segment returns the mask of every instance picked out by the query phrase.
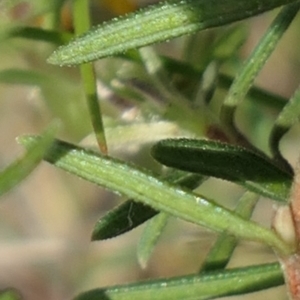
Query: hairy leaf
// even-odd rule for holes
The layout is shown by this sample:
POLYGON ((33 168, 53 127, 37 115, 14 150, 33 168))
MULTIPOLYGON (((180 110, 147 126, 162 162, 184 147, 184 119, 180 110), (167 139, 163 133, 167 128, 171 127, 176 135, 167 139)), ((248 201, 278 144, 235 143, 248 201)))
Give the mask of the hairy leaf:
POLYGON ((292 176, 278 168, 265 158, 258 154, 245 148, 210 140, 178 139, 169 139, 158 142, 152 149, 152 155, 160 162, 165 165, 187 171, 228 180, 239 184, 262 195, 282 202, 286 202, 288 197, 292 181, 292 176))
MULTIPOLYGON (((263 242, 275 248, 281 253, 289 253, 293 251, 290 246, 286 244, 273 232, 253 222, 245 220, 228 210, 203 197, 162 180, 145 170, 141 170, 135 166, 127 164, 121 161, 60 141, 56 141, 45 157, 47 161, 54 164, 59 167, 80 177, 123 195, 127 196, 151 206, 157 210, 166 212, 177 217, 196 224, 205 226, 216 231, 226 231, 238 237, 263 242)), ((32 137, 28 136, 19 139, 21 143, 28 147, 32 146, 38 141, 38 137, 32 137)))
POLYGON ((201 275, 193 275, 175 278, 143 282, 92 290, 81 294, 74 299, 76 300, 129 300, 178 300, 213 299, 224 296, 243 294, 277 286, 284 283, 282 272, 278 263, 275 263, 258 266, 254 266, 208 273, 201 275))
POLYGON ((296 2, 292 0, 274 0, 270 1, 260 0, 255 1, 241 0, 173 0, 169 1, 164 1, 146 8, 111 21, 97 27, 85 34, 77 38, 67 45, 60 48, 52 54, 48 60, 49 63, 64 65, 80 64, 98 59, 102 57, 124 52, 130 49, 136 48, 163 41, 183 35, 188 34, 211 27, 219 26, 250 17, 272 9, 285 4, 296 2))
MULTIPOLYGON (((158 213, 158 211, 142 203, 136 202, 130 199, 110 211, 106 214, 100 218, 96 224, 92 234, 92 240, 101 240, 110 238, 115 237, 131 230, 143 223, 154 216, 158 213)), ((196 188, 200 183, 203 177, 198 175, 192 174, 188 174, 180 172, 172 172, 172 174, 165 179, 170 182, 174 181, 182 186, 187 188, 192 189, 196 188)))

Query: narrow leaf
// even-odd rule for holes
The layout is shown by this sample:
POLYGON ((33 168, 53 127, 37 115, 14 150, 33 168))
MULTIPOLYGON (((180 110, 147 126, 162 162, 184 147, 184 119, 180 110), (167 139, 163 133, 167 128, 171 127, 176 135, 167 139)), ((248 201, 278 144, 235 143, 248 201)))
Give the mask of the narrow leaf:
POLYGON ((37 143, 28 148, 27 153, 21 158, 17 160, 11 164, 5 169, 0 172, 0 195, 4 194, 14 187, 30 174, 40 162, 51 145, 53 141, 54 135, 56 131, 55 127, 51 127, 41 138, 37 143))
MULTIPOLYGON (((260 88, 256 86, 252 86, 248 92, 247 97, 248 95, 251 100, 251 102, 256 104, 257 105, 263 105, 267 107, 267 108, 271 108, 279 111, 283 108, 287 101, 287 99, 281 96, 260 88)), ((234 80, 227 75, 220 74, 218 83, 220 87, 227 89, 231 86, 231 85, 233 81, 234 80)))
POLYGON ((258 154, 245 148, 241 147, 209 140, 177 139, 168 139, 158 143, 153 147, 152 154, 158 161, 165 165, 187 171, 215 177, 231 181, 239 184, 255 192, 278 201, 285 202, 287 201, 292 180, 292 176, 278 168, 265 158, 258 154))
POLYGON ((208 273, 201 275, 193 275, 168 279, 154 280, 120 286, 115 286, 90 290, 75 297, 75 300, 131 300, 183 300, 181 299, 190 300, 213 299, 224 296, 244 294, 282 285, 284 281, 281 269, 278 263, 272 263, 263 265, 247 267, 208 273))
POLYGON ((138 261, 140 265, 142 268, 146 268, 149 258, 155 247, 160 236, 168 222, 170 215, 166 213, 162 212, 158 213, 155 217, 148 221, 138 244, 137 253, 138 261))
MULTIPOLYGON (((230 259, 235 248, 238 242, 235 236, 229 235, 226 231, 220 234, 217 240, 214 244, 208 255, 207 255, 203 264, 201 268, 200 272, 210 271, 218 269, 222 269, 225 268, 230 259)), ((250 192, 246 192, 239 200, 236 209, 235 207, 235 212, 246 219, 250 218, 258 200, 258 196, 250 192)))
POLYGON ((143 223, 157 214, 158 214, 158 211, 149 206, 143 204, 132 200, 128 200, 123 203, 110 211, 98 220, 93 230, 92 237, 92 241, 108 239, 112 238, 127 232, 133 229, 143 223))
POLYGON ((270 1, 260 0, 256 1, 240 0, 174 0, 172 1, 162 1, 157 4, 119 18, 106 23, 77 38, 67 45, 60 48, 52 54, 48 60, 49 63, 64 65, 80 64, 101 58, 107 56, 121 53, 130 49, 136 48, 163 41, 183 35, 188 34, 211 27, 219 26, 250 17, 272 9, 279 6, 295 2, 292 0, 274 0, 270 1))
POLYGON ((51 43, 57 45, 61 45, 61 44, 69 42, 73 35, 69 33, 65 32, 61 32, 53 30, 49 30, 41 28, 35 27, 16 27, 7 31, 4 35, 4 39, 9 38, 22 38, 31 40, 40 41, 51 43))
MULTIPOLYGON (((160 213, 146 223, 146 226, 141 236, 140 240, 138 244, 137 252, 138 262, 142 268, 146 268, 149 259, 152 253, 170 218, 170 214, 164 212, 160 212, 160 213)), ((187 187, 190 189, 194 189, 204 182, 208 177, 198 177, 193 178, 190 174, 177 181, 173 182, 179 184, 183 187, 187 187)))
POLYGON ((46 82, 50 80, 50 78, 46 75, 40 72, 35 71, 31 70, 19 69, 6 69, 0 71, 0 83, 14 84, 35 85, 33 86, 45 84, 46 82))
MULTIPOLYGON (((102 240, 115 237, 131 230, 143 223, 157 214, 159 212, 148 206, 142 203, 138 203, 133 200, 129 199, 120 205, 110 211, 98 220, 94 228, 92 235, 92 240, 102 240)), ((192 174, 188 174, 181 172, 176 171, 171 174, 165 179, 169 182, 175 182, 180 185, 187 188, 192 189, 196 188, 201 182, 203 177, 198 175, 192 174)))
MULTIPOLYGON (((97 184, 117 193, 127 196, 151 206, 157 210, 169 213, 177 217, 196 224, 205 226, 216 231, 227 231, 238 237, 262 242, 266 243, 275 248, 281 253, 289 253, 294 250, 287 245, 273 232, 251 221, 247 221, 228 210, 200 196, 161 180, 146 170, 142 170, 137 167, 109 157, 60 141, 56 141, 46 155, 45 159, 59 167, 89 181, 97 184)), ((28 147, 35 144, 39 138, 27 136, 19 139, 21 143, 28 147)))
POLYGON ((300 6, 299 2, 284 7, 272 23, 254 50, 245 63, 243 67, 237 75, 230 89, 226 98, 225 98, 221 112, 221 117, 225 124, 235 133, 234 114, 238 105, 245 97, 253 83, 257 75, 261 70, 270 56, 272 54, 283 35, 286 31, 296 15, 300 6))
MULTIPOLYGON (((95 136, 100 150, 102 153, 107 154, 107 145, 102 116, 101 107, 99 103, 99 95, 97 91, 97 87, 95 69, 92 63, 80 66, 80 70, 85 96, 90 118, 95 136)), ((89 30, 90 26, 89 2, 85 0, 76 0, 72 6, 73 10, 73 14, 75 34, 81 34, 89 30)))
POLYGON ((230 27, 218 38, 213 46, 212 52, 212 56, 216 59, 225 61, 224 60, 232 58, 237 52, 240 47, 244 44, 247 39, 248 34, 247 33, 245 26, 233 26, 235 27, 230 27))

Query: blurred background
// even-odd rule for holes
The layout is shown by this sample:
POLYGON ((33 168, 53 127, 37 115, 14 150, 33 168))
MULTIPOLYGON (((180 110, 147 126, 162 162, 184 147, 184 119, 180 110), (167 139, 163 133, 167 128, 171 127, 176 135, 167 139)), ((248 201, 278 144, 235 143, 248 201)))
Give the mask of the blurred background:
MULTIPOLYGON (((216 238, 216 234, 179 220, 172 219, 158 244, 146 269, 141 269, 137 262, 136 248, 143 226, 114 239, 91 243, 90 239, 94 224, 107 211, 123 200, 93 185, 61 171, 43 162, 22 184, 2 197, 0 207, 0 290, 14 288, 22 299, 39 300, 60 300, 69 299, 78 292, 92 288, 135 281, 143 279, 182 275, 196 272, 216 238)), ((7 38, 6 33, 16 26, 39 26, 47 28, 55 1, 35 0, 22 1, 12 0, 0 0, 0 168, 2 169, 23 153, 23 148, 16 143, 16 137, 26 134, 39 134, 54 118, 62 121, 62 129, 58 137, 77 144, 92 132, 80 83, 78 68, 63 68, 47 65, 46 59, 57 46, 17 37, 7 38)), ((294 22, 256 81, 256 85, 288 99, 298 86, 300 77, 300 58, 298 28, 300 21, 298 17, 294 22)), ((112 117, 124 118, 124 111, 138 115, 120 96, 116 97, 105 84, 114 80, 114 75, 120 68, 120 61, 111 59, 96 63, 97 73, 101 74, 99 81, 99 92, 103 100, 104 111, 112 117)), ((224 72, 233 73, 249 54, 279 10, 256 17, 241 23, 247 34, 246 40, 232 61, 224 67, 224 72)), ((237 115, 241 126, 262 149, 267 149, 267 136, 276 116, 276 111, 264 109, 261 116, 257 116, 254 106, 251 116, 244 116, 248 103, 237 115)), ((93 23, 97 24, 118 15, 133 11, 155 1, 145 1, 91 0, 93 23)), ((230 267, 263 263, 277 260, 271 250, 261 245, 242 241, 234 253, 230 267)), ((210 179, 198 190, 203 194, 232 208, 243 192, 241 188, 227 182, 210 179)), ((294 167, 298 158, 300 146, 300 125, 295 125, 285 137, 281 146, 285 156, 294 167)), ((123 153, 116 143, 112 148, 113 155, 126 158, 148 166, 152 161, 145 161, 145 152, 150 148, 140 149, 137 141, 133 141, 130 150, 123 153)), ((180 59, 190 36, 155 46, 158 52, 180 59)), ((273 210, 271 201, 264 199, 256 208, 253 218, 269 227, 273 210)), ((248 295, 242 299, 286 299, 284 286, 267 291, 248 295)), ((70 8, 71 2, 66 0, 59 20, 61 29, 72 31, 72 24, 70 8)), ((192 37, 199 42, 211 40, 218 29, 202 32, 192 37)))

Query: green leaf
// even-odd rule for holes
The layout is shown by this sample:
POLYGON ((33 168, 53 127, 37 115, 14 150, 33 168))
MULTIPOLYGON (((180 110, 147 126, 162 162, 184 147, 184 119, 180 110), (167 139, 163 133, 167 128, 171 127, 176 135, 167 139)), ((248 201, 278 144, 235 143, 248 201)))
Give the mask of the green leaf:
MULTIPOLYGON (((260 226, 253 222, 247 221, 228 210, 203 197, 159 179, 148 171, 137 168, 137 167, 109 157, 60 141, 56 141, 46 155, 45 159, 56 166, 94 183, 120 194, 144 203, 152 207, 157 210, 166 212, 177 217, 196 224, 205 226, 213 230, 220 231, 226 231, 238 237, 266 243, 275 248, 281 253, 290 253, 294 250, 272 231, 260 226)), ((19 139, 20 142, 27 147, 34 145, 39 140, 37 137, 27 136, 19 139)))
POLYGON ((34 86, 38 85, 41 86, 47 83, 47 81, 51 80, 51 78, 43 73, 31 70, 19 69, 6 69, 0 71, 0 81, 1 83, 14 84, 35 85, 34 86))
POLYGON ((165 165, 187 171, 215 177, 231 181, 246 187, 248 189, 275 200, 283 202, 287 202, 288 197, 292 181, 292 176, 278 168, 268 160, 257 153, 241 147, 210 140, 178 139, 168 139, 159 142, 153 147, 152 152, 153 157, 160 162, 165 165))
POLYGON ((49 57, 48 62, 53 64, 66 65, 79 64, 116 54, 135 48, 144 46, 188 34, 211 27, 219 26, 250 17, 272 9, 279 6, 295 2, 291 0, 275 0, 271 1, 259 0, 255 1, 241 0, 175 0, 171 1, 163 1, 134 13, 128 14, 127 16, 118 18, 97 27, 85 34, 77 38, 67 45, 60 48, 49 57))
POLYGON ((137 253, 138 261, 139 263, 142 268, 146 268, 149 258, 155 247, 160 236, 167 224, 170 216, 169 214, 162 212, 158 213, 155 217, 148 221, 138 244, 137 253))
MULTIPOLYGON (((286 103, 288 99, 281 96, 254 86, 252 86, 249 91, 247 96, 250 98, 251 102, 255 103, 257 105, 263 105, 267 107, 267 108, 271 108, 279 111, 283 108, 286 103)), ((223 88, 228 89, 231 85, 233 81, 229 76, 221 74, 219 74, 219 76, 218 85, 223 88)))
MULTIPOLYGON (((89 111, 89 115, 92 125, 93 129, 100 151, 105 154, 107 153, 107 145, 102 116, 101 107, 99 103, 99 94, 97 91, 96 75, 95 70, 93 64, 83 64, 80 68, 81 77, 87 105, 89 111)), ((73 10, 73 16, 75 35, 80 34, 86 31, 90 28, 89 2, 85 0, 79 0, 74 2, 72 6, 73 10)))
POLYGON ((0 195, 1 195, 7 192, 19 183, 31 173, 40 162, 51 145, 53 141, 54 135, 56 131, 56 127, 50 127, 37 143, 28 148, 27 153, 21 158, 10 164, 7 168, 0 172, 0 195))
MULTIPOLYGON (((170 218, 170 215, 161 211, 160 213, 147 222, 138 244, 137 251, 138 262, 142 268, 146 268, 149 259, 154 249, 170 218)), ((206 177, 194 177, 189 174, 179 180, 177 180, 173 183, 181 184, 179 185, 183 187, 187 187, 190 189, 194 189, 197 187, 207 179, 206 177)))
POLYGON ((69 33, 65 32, 61 32, 53 30, 49 30, 41 28, 35 27, 16 27, 7 31, 4 35, 4 39, 9 38, 22 38, 31 40, 40 41, 46 42, 58 45, 69 42, 73 35, 69 33))
POLYGON ((238 105, 244 98, 252 85, 254 80, 265 64, 267 60, 273 52, 274 50, 296 15, 300 7, 300 3, 298 2, 284 7, 272 23, 254 50, 245 63, 243 67, 237 75, 224 101, 221 112, 221 118, 226 125, 234 132, 236 131, 234 123, 234 114, 238 105))
MULTIPOLYGON (((133 200, 129 199, 120 205, 110 211, 98 220, 94 228, 92 235, 92 240, 102 240, 115 237, 131 230, 143 223, 157 214, 159 212, 152 208, 142 203, 138 203, 133 200)), ((180 185, 187 188, 192 189, 196 188, 201 182, 203 177, 198 175, 192 174, 187 174, 184 172, 173 171, 166 179, 169 182, 175 182, 180 185)))
POLYGON ((220 61, 221 60, 225 61, 227 59, 234 57, 238 50, 244 43, 247 39, 247 31, 245 27, 243 26, 236 26, 232 27, 229 27, 216 41, 213 46, 212 52, 212 56, 216 59, 220 61))
POLYGON ((213 299, 224 296, 236 295, 248 293, 282 285, 284 281, 281 269, 278 263, 272 263, 263 265, 240 268, 215 272, 211 272, 201 275, 193 275, 167 279, 163 279, 130 284, 121 286, 114 286, 101 289, 95 289, 78 295, 74 300, 130 300, 190 300, 213 299))
MULTIPOLYGON (((230 235, 226 232, 222 232, 207 255, 203 264, 201 267, 200 272, 210 271, 225 268, 230 259, 235 248, 238 242, 238 241, 234 236, 230 235)), ((246 219, 250 218, 258 200, 258 196, 250 192, 246 192, 239 200, 236 209, 235 207, 235 212, 246 219)))
POLYGON ((156 215, 158 211, 142 203, 138 203, 132 200, 128 200, 123 203, 110 211, 97 221, 93 230, 92 237, 92 241, 108 239, 112 238, 127 232, 133 229, 146 221, 156 215))

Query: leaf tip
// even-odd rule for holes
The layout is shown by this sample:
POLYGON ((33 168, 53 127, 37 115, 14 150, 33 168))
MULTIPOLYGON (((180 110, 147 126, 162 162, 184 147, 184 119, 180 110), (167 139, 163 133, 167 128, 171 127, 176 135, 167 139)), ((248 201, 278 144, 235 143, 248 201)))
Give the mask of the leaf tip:
POLYGON ((147 258, 141 255, 138 255, 138 263, 141 268, 142 270, 143 268, 143 270, 147 268, 148 264, 148 256, 147 258))
POLYGON ((70 66, 73 64, 69 62, 70 60, 70 54, 66 54, 65 47, 66 46, 61 46, 53 52, 47 59, 46 62, 49 64, 55 65, 59 65, 60 67, 65 66, 70 66))
POLYGON ((48 57, 46 61, 47 61, 47 63, 54 65, 62 65, 61 60, 59 53, 61 51, 57 50, 55 51, 48 57))
POLYGON ((32 145, 36 139, 38 137, 36 137, 32 135, 21 135, 23 136, 19 136, 16 138, 16 142, 20 145, 25 146, 26 149, 27 147, 32 145))

